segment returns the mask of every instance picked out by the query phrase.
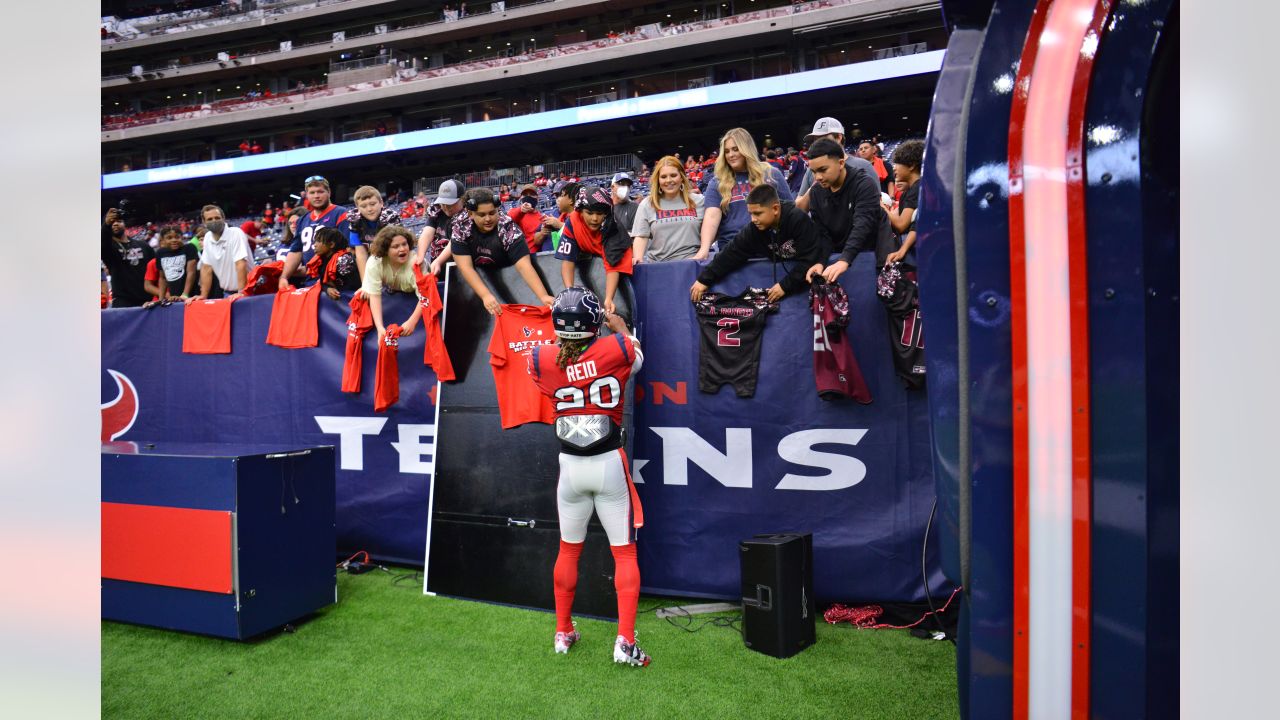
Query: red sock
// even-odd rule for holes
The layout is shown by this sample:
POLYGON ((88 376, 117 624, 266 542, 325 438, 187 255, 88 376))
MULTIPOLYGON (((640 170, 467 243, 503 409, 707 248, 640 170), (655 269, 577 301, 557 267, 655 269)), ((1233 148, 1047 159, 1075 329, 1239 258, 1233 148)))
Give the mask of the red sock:
POLYGON ((624 546, 610 546, 615 562, 615 587, 617 596, 619 619, 618 633, 629 643, 635 643, 634 633, 640 585, 640 576, 637 562, 636 545, 632 543, 624 546))
POLYGON ((572 632, 571 610, 575 594, 578 577, 578 565, 583 543, 569 543, 561 540, 559 553, 553 570, 553 580, 557 622, 557 632, 572 632))

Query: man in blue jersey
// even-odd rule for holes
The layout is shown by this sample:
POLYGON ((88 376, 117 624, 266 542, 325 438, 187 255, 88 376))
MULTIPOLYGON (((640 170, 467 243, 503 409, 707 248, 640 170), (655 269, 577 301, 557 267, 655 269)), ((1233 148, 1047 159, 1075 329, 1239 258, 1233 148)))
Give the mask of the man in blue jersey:
POLYGON ((310 210, 300 217, 279 282, 280 290, 291 284, 298 288, 309 283, 309 279, 301 270, 315 253, 312 247, 314 232, 321 227, 334 227, 347 236, 352 235, 347 210, 330 202, 330 185, 324 177, 316 175, 305 179, 304 191, 310 210))

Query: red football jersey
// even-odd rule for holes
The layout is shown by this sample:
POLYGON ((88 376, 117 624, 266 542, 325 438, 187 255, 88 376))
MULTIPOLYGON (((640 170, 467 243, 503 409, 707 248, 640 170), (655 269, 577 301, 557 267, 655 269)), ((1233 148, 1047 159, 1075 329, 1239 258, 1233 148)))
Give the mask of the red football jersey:
POLYGON ((443 303, 438 291, 435 275, 424 275, 419 266, 415 264, 413 270, 423 310, 422 317, 425 335, 424 348, 424 364, 433 368, 438 380, 445 382, 456 380, 456 376, 443 341, 441 326, 441 319, 443 311, 443 303))
POLYGON ((528 371, 539 390, 546 396, 555 400, 555 417, 590 414, 608 414, 617 425, 622 424, 624 390, 629 377, 640 365, 640 358, 631 337, 616 334, 596 339, 574 362, 561 369, 556 362, 559 347, 535 347, 529 361, 528 371))
POLYGON ((400 334, 400 326, 396 324, 386 325, 386 331, 379 349, 375 374, 375 412, 382 412, 398 401, 399 386, 398 367, 398 342, 400 334))
POLYGON ((231 352, 231 339, 230 326, 232 301, 224 298, 219 300, 196 300, 186 305, 184 309, 183 344, 182 351, 186 353, 199 354, 226 354, 231 352))
POLYGON ((290 349, 316 347, 318 343, 318 302, 321 286, 317 284, 300 290, 292 288, 277 292, 274 300, 266 342, 284 348, 290 349))
POLYGON ((351 311, 347 320, 348 333, 345 351, 341 392, 359 393, 361 389, 362 361, 362 346, 363 338, 374 325, 367 299, 363 295, 353 297, 349 304, 351 311))
POLYGON ((531 422, 553 423, 555 415, 551 402, 534 384, 526 370, 528 357, 535 346, 556 344, 550 307, 508 304, 502 306, 503 313, 495 319, 495 325, 488 349, 493 370, 502 428, 507 429, 531 422))

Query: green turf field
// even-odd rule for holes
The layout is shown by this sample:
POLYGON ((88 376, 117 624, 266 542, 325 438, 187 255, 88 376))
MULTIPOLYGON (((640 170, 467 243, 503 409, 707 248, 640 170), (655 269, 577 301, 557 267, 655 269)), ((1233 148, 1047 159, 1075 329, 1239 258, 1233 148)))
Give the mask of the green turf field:
MULTIPOLYGON (((376 572, 355 576, 339 573, 339 603, 300 624, 295 633, 275 633, 244 643, 106 622, 102 624, 102 716, 110 718, 618 718, 853 718, 914 720, 958 717, 953 645, 919 639, 897 630, 868 631, 827 625, 819 619, 817 644, 792 658, 780 660, 745 649, 738 631, 712 625, 689 634, 646 611, 637 620, 638 643, 655 659, 647 669, 612 664, 613 624, 578 618, 582 640, 566 655, 553 654, 554 616, 549 613, 422 595, 420 580, 395 583, 392 574, 376 572)), ((643 596, 641 610, 677 603, 643 596)))

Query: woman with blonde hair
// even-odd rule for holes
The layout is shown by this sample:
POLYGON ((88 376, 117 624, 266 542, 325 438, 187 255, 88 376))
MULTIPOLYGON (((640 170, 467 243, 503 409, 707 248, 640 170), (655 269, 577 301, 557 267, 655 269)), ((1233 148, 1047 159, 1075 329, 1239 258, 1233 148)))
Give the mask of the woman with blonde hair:
POLYGON ((705 216, 701 230, 701 243, 706 248, 713 239, 718 250, 727 244, 750 220, 746 205, 746 196, 754 188, 766 183, 776 188, 781 202, 795 201, 780 169, 760 161, 757 147, 750 134, 744 128, 732 128, 719 140, 719 151, 714 166, 714 175, 707 184, 705 195, 705 216))
POLYGON ((653 171, 649 197, 639 203, 634 223, 630 231, 633 238, 633 262, 658 262, 690 258, 701 260, 708 258, 710 238, 703 239, 701 232, 704 215, 704 198, 694 192, 684 167, 677 156, 665 156, 657 161, 653 171))

